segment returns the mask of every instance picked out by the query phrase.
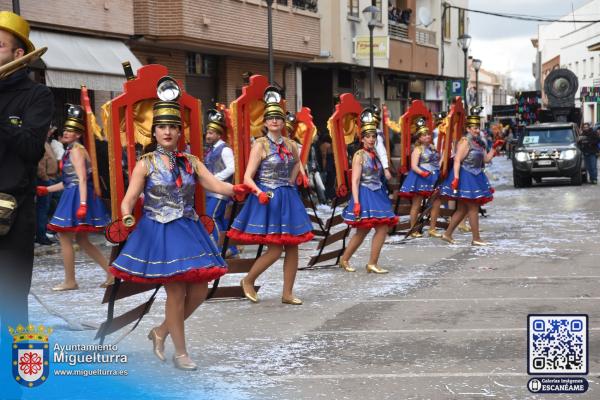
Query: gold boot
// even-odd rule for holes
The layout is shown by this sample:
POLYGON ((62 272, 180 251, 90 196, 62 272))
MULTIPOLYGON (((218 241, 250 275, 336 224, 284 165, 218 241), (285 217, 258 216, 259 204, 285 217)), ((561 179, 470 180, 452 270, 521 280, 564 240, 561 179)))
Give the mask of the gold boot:
POLYGON ((441 235, 441 239, 444 241, 448 242, 450 244, 455 244, 456 242, 452 237, 448 236, 445 233, 441 235))
POLYGON ((173 360, 174 366, 178 369, 188 371, 193 371, 197 370, 197 366, 195 362, 192 361, 190 357, 186 354, 182 354, 182 355, 173 356, 173 360))
POLYGON ((458 225, 458 229, 460 232, 467 233, 471 232, 471 228, 467 225, 464 223, 462 223, 458 225))
POLYGON ((443 235, 434 229, 431 229, 427 231, 429 232, 428 233, 429 237, 439 238, 443 237, 441 236, 443 235))
POLYGON ((302 300, 299 299, 294 297, 288 298, 282 297, 282 303, 284 304, 297 305, 301 305, 303 304, 302 300))
POLYGON ((356 271, 355 268, 351 267, 349 263, 349 261, 340 260, 339 264, 340 268, 342 268, 347 272, 354 272, 356 271))
POLYGON ((375 265, 368 264, 367 263, 366 268, 367 273, 384 274, 388 273, 389 271, 382 268, 375 264, 375 265))
POLYGON ((156 332, 157 328, 153 328, 149 333, 148 335, 148 339, 152 340, 153 346, 153 351, 157 358, 164 362, 166 359, 164 352, 164 338, 159 336, 156 332))
POLYGON ((256 291, 255 291, 253 286, 252 286, 248 288, 246 287, 246 283, 244 279, 243 279, 239 282, 245 297, 248 298, 251 302, 256 303, 258 302, 258 297, 256 291))
POLYGON ((415 231, 410 234, 410 236, 413 238, 420 238, 424 236, 419 232, 417 231, 415 231))

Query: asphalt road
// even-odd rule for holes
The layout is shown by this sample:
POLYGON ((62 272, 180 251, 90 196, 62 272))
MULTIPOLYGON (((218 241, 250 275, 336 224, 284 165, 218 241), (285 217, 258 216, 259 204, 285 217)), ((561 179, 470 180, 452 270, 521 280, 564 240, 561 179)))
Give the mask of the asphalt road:
MULTIPOLYGON (((197 372, 185 373, 155 359, 145 334, 160 321, 164 303, 162 290, 156 303, 139 328, 118 344, 130 357, 128 384, 137 386, 135 376, 144 376, 144 388, 163 399, 165 385, 179 388, 169 392, 168 398, 271 399, 553 399, 600 399, 600 325, 600 261, 600 187, 589 185, 574 188, 558 180, 525 189, 513 189, 510 163, 498 158, 490 170, 496 190, 495 199, 487 208, 489 216, 481 220, 483 238, 493 244, 485 248, 470 247, 470 235, 456 233, 457 245, 448 245, 438 239, 422 238, 398 245, 398 238, 388 238, 379 264, 391 270, 388 275, 366 274, 364 268, 369 250, 365 243, 353 261, 358 272, 348 274, 337 268, 302 271, 297 276, 296 295, 304 300, 304 306, 281 305, 281 261, 261 277, 260 304, 252 304, 245 300, 212 301, 202 306, 187 322, 190 355, 201 365, 197 372), (527 314, 589 314, 589 391, 585 394, 567 396, 535 395, 527 391, 527 314)), ((103 273, 78 253, 78 278, 81 290, 55 294, 49 289, 61 280, 62 268, 58 254, 38 254, 32 291, 51 308, 71 318, 71 326, 52 315, 31 297, 31 319, 55 326, 57 341, 92 343, 93 330, 72 330, 79 323, 98 324, 104 319, 106 308, 99 303, 103 273)), ((300 265, 305 265, 317 243, 302 245, 300 265)), ((121 302, 117 309, 122 312, 142 302, 144 295, 121 302)), ((223 280, 235 285, 241 277, 233 275, 223 280)), ((173 351, 169 342, 167 349, 169 359, 173 351)))

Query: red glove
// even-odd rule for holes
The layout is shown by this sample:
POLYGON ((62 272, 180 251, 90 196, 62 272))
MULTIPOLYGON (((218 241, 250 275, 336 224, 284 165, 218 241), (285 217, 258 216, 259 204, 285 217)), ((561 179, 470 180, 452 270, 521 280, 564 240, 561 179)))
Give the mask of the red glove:
POLYGON ((85 218, 87 214, 87 204, 80 204, 80 205, 77 211, 76 212, 76 217, 81 220, 85 218))
POLYGON ((457 177, 455 177, 452 182, 451 185, 452 189, 457 192, 459 183, 459 178, 457 177))
POLYGON ((252 190, 248 185, 244 184, 236 184, 238 185, 233 185, 234 196, 233 196, 236 201, 243 201, 245 198, 247 193, 251 192, 252 190))
POLYGON ((495 141, 492 147, 497 150, 498 148, 502 147, 505 143, 505 141, 501 139, 499 139, 495 141))
POLYGON ((361 213, 361 207, 360 203, 355 203, 354 206, 353 211, 354 215, 356 218, 360 217, 361 213))
POLYGON ((37 186, 36 189, 36 194, 38 197, 42 197, 48 195, 49 193, 48 188, 45 186, 37 186))
POLYGON ((296 180, 296 184, 306 189, 307 188, 309 187, 309 182, 308 178, 305 174, 299 173, 296 180))
POLYGON ((426 178, 431 175, 431 172, 424 170, 420 170, 422 171, 418 173, 421 177, 426 178))
POLYGON ((263 205, 267 205, 269 203, 270 199, 270 198, 266 192, 260 192, 258 196, 259 202, 259 203, 263 205))

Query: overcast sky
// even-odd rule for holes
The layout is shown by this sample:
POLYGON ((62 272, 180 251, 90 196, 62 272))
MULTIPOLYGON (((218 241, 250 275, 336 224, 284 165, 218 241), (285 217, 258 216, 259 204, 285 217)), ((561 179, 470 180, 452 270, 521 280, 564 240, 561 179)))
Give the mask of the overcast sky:
MULTIPOLYGON (((472 37, 470 55, 482 60, 482 68, 497 72, 509 74, 517 87, 525 87, 534 81, 532 74, 532 64, 535 58, 535 52, 530 39, 537 36, 537 22, 520 21, 475 13, 469 13, 470 24, 469 33, 472 37)), ((589 0, 469 0, 469 8, 484 11, 501 12, 559 18, 571 12, 571 6, 575 9, 589 2, 589 0)), ((600 20, 600 14, 588 17, 600 20)))

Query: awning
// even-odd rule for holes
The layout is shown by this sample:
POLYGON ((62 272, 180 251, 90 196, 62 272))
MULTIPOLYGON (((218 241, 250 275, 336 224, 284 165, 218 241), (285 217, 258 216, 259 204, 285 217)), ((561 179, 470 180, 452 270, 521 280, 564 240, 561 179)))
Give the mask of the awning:
POLYGON ((600 42, 590 45, 587 47, 588 51, 600 51, 600 42))
POLYGON ((123 42, 113 39, 106 39, 36 30, 31 30, 30 39, 34 44, 36 48, 46 46, 49 50, 42 56, 42 60, 46 66, 46 86, 53 87, 79 89, 82 84, 86 85, 89 89, 122 92, 125 78, 121 63, 128 60, 131 64, 134 72, 141 66, 140 62, 123 42))

